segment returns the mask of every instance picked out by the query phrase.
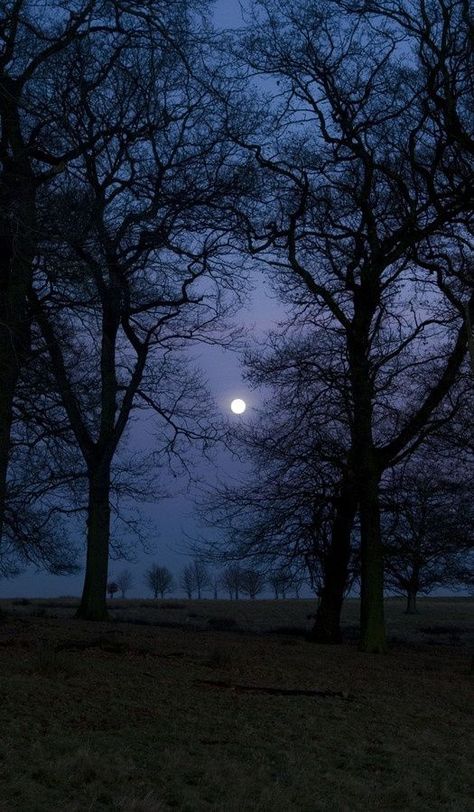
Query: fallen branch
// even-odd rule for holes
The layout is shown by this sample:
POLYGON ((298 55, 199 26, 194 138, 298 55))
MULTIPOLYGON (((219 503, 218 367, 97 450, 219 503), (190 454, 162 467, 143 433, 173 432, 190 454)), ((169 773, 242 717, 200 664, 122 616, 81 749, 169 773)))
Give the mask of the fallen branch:
POLYGON ((308 689, 289 689, 250 685, 244 685, 234 684, 224 681, 218 681, 202 679, 193 680, 195 685, 203 685, 211 687, 226 688, 237 693, 255 693, 282 696, 303 696, 325 698, 339 698, 347 701, 351 701, 355 698, 345 691, 318 690, 308 689))

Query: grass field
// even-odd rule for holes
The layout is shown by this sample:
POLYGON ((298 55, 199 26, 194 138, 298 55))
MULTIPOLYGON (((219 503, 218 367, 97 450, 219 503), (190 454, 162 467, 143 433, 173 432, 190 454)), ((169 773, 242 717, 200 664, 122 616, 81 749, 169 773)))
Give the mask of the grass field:
POLYGON ((0 812, 69 812, 111 810, 158 812, 165 810, 249 810, 348 810, 474 810, 474 677, 470 672, 474 634, 474 600, 464 599, 425 599, 417 616, 405 616, 401 600, 387 600, 387 624, 393 647, 386 656, 363 655, 356 650, 357 601, 347 602, 344 620, 347 642, 341 647, 323 647, 306 642, 302 634, 315 607, 311 601, 112 601, 113 623, 89 624, 73 620, 73 601, 0 602, 6 614, 0 624, 0 812))

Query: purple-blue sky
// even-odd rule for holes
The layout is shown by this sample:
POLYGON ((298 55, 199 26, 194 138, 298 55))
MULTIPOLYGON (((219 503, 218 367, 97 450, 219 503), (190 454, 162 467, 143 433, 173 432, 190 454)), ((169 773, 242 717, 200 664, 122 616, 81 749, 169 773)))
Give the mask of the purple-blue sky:
POLYGON ((241 2, 238 0, 218 0, 215 4, 214 21, 217 28, 230 28, 240 26, 242 21, 241 6, 241 2))

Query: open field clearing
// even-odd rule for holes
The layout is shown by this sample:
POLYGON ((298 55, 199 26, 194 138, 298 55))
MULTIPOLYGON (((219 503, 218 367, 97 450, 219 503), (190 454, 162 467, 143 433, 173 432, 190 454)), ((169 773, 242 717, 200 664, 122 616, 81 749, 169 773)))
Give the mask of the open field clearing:
POLYGON ((312 601, 113 601, 114 613, 133 621, 89 624, 72 620, 65 601, 1 602, 7 614, 0 624, 0 812, 132 810, 146 812, 166 810, 339 810, 474 810, 474 676, 470 673, 471 645, 474 639, 474 600, 435 599, 420 601, 420 615, 404 616, 402 601, 387 601, 389 634, 395 641, 388 656, 360 655, 354 641, 358 602, 349 600, 344 621, 350 640, 341 647, 316 646, 289 630, 311 624, 307 617, 314 609, 312 601))
MULTIPOLYGON (((316 610, 315 600, 241 600, 237 601, 219 600, 189 600, 172 598, 163 600, 126 600, 114 599, 109 602, 109 610, 113 620, 141 625, 156 625, 164 627, 182 627, 193 630, 235 631, 257 633, 275 632, 293 634, 302 633, 311 628, 313 614, 316 610)), ((407 616, 404 611, 405 601, 400 598, 388 598, 385 605, 388 636, 394 641, 400 640, 413 643, 437 643, 474 644, 474 598, 419 598, 419 613, 407 616)), ((0 601, 0 608, 19 617, 34 616, 43 617, 72 618, 78 605, 78 599, 21 599, 0 601)), ((353 640, 357 638, 359 623, 359 600, 347 599, 343 611, 343 626, 346 639, 353 640)))

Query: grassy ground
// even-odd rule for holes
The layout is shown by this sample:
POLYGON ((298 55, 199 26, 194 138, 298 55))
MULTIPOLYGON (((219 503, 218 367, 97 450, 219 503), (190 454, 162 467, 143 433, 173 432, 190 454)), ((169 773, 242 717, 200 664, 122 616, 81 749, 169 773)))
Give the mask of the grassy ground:
MULTIPOLYGON (((352 639, 341 647, 319 647, 288 630, 308 626, 313 605, 307 601, 224 602, 214 601, 114 602, 114 613, 133 621, 91 625, 71 619, 72 606, 49 606, 47 600, 6 606, 7 616, 0 625, 0 812, 69 812, 109 810, 156 812, 163 810, 281 811, 285 810, 474 810, 474 775, 473 676, 468 672, 474 628, 474 600, 421 600, 419 616, 405 617, 401 601, 387 602, 388 628, 394 643, 385 657, 359 654, 352 639), (336 696, 303 696, 262 692, 267 689, 334 691, 336 696)), ((355 636, 357 602, 348 602, 344 621, 350 639, 355 636)))

